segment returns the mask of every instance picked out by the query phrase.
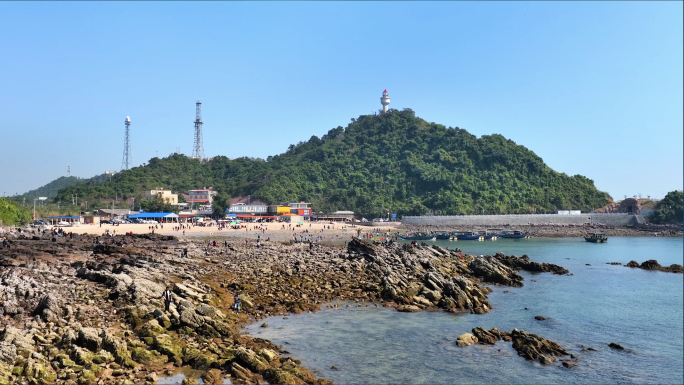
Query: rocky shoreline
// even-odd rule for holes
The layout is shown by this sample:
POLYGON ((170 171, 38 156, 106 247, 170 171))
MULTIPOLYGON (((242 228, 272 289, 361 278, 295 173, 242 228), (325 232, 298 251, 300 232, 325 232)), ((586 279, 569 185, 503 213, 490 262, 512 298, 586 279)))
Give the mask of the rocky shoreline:
MULTIPOLYGON (((370 243, 354 239, 345 246, 328 246, 267 242, 261 244, 239 241, 208 247, 204 241, 151 234, 98 237, 91 235, 56 237, 25 231, 13 236, 9 248, 0 248, 0 382, 75 384, 155 383, 160 377, 172 375, 180 368, 195 368, 205 383, 221 383, 226 376, 234 383, 254 384, 261 383, 325 384, 331 382, 317 377, 284 351, 269 341, 244 335, 238 331, 246 324, 272 316, 319 310, 323 304, 338 300, 379 303, 409 312, 430 309, 481 314, 489 312, 493 306, 486 297, 492 290, 486 285, 523 286, 520 270, 566 275, 571 273, 560 266, 530 261, 527 256, 518 257, 501 254, 479 257, 424 244, 413 246, 396 243, 370 243), (173 289, 175 300, 168 313, 164 313, 161 293, 167 285, 173 289), (230 310, 237 293, 244 308, 239 315, 230 310)), ((198 383, 198 377, 187 377, 183 383, 198 383)))

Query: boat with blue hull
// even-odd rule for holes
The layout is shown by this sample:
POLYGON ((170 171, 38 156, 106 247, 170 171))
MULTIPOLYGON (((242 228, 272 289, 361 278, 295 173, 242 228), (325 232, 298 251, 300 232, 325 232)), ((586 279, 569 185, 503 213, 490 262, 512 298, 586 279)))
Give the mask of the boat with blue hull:
POLYGON ((484 240, 484 237, 478 233, 476 233, 472 231, 457 231, 452 233, 454 237, 458 240, 484 240))
POLYGON ((442 230, 438 230, 433 233, 436 239, 439 240, 452 240, 452 234, 448 231, 442 230))
POLYGON ((419 241, 433 241, 435 240, 435 236, 431 234, 422 232, 418 232, 414 233, 408 233, 405 235, 399 235, 399 238, 406 240, 419 241))
POLYGON ((499 238, 508 239, 523 239, 530 238, 530 236, 528 233, 524 233, 519 230, 506 230, 504 231, 498 235, 499 238))
POLYGON ((484 236, 484 240, 495 240, 497 239, 499 235, 499 231, 496 231, 484 230, 478 232, 483 238, 484 236))

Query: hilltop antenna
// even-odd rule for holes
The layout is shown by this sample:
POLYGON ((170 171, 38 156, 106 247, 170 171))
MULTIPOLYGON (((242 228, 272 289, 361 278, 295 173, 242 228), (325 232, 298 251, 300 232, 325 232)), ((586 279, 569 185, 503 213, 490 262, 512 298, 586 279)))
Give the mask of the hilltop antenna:
POLYGON ((194 122, 195 131, 194 134, 194 143, 193 148, 192 157, 200 160, 201 162, 204 158, 203 142, 202 133, 202 128, 203 122, 201 116, 201 101, 198 100, 196 103, 196 118, 194 122))
POLYGON ((122 164, 121 169, 123 170, 127 169, 131 166, 132 160, 130 148, 130 136, 129 129, 131 122, 130 117, 127 116, 125 120, 125 131, 124 148, 122 164))
POLYGON ((70 167, 68 164, 67 171, 67 177, 70 177, 70 167))

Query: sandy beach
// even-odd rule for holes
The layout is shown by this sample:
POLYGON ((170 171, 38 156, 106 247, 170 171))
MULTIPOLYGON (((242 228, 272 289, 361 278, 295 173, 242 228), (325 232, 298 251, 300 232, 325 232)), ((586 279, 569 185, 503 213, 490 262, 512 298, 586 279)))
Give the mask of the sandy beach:
MULTIPOLYGON (((180 238, 212 240, 225 238, 246 239, 256 241, 257 239, 284 242, 291 241, 293 237, 308 236, 314 239, 320 238, 319 243, 339 243, 351 240, 352 236, 372 232, 378 228, 380 233, 404 231, 397 228, 400 223, 379 223, 372 226, 364 226, 338 223, 306 222, 298 228, 295 224, 288 228, 288 223, 244 223, 245 228, 237 229, 227 228, 220 230, 215 226, 208 227, 198 226, 190 226, 180 230, 173 230, 178 224, 170 223, 154 229, 155 234, 176 236, 180 238)), ((150 224, 88 225, 80 225, 71 227, 63 227, 64 231, 81 234, 104 235, 108 229, 110 233, 123 234, 133 232, 133 234, 146 234, 151 233, 150 224)))
MULTIPOLYGON (((177 224, 170 223, 154 229, 154 234, 169 235, 195 240, 200 239, 207 241, 229 238, 256 241, 258 237, 262 240, 285 242, 304 236, 322 243, 340 244, 348 241, 359 234, 370 234, 375 238, 382 237, 389 232, 393 235, 397 233, 404 234, 411 231, 462 230, 469 230, 473 231, 486 230, 484 226, 462 226, 445 228, 437 226, 404 226, 400 222, 376 223, 371 226, 344 224, 340 223, 306 222, 299 227, 294 226, 288 228, 288 224, 278 223, 244 223, 245 228, 237 229, 228 228, 220 230, 216 227, 190 226, 178 231, 173 229, 177 224)), ((623 227, 611 228, 600 227, 595 225, 576 226, 560 225, 545 225, 543 226, 516 226, 515 228, 528 233, 534 237, 581 237, 589 231, 604 231, 608 236, 631 237, 682 237, 681 226, 652 226, 649 230, 623 227)), ((65 231, 81 234, 104 235, 108 229, 110 233, 123 234, 133 232, 133 234, 151 234, 150 224, 90 225, 81 225, 63 228, 65 231)))

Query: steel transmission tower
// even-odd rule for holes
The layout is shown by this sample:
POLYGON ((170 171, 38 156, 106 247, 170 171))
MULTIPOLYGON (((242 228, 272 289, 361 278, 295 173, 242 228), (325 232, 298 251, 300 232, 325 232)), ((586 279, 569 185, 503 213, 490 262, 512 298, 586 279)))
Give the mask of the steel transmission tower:
POLYGON ((132 161, 131 153, 130 148, 130 138, 129 129, 131 122, 130 117, 127 116, 125 120, 125 129, 124 150, 122 164, 121 168, 122 170, 130 168, 132 161))
POLYGON ((201 101, 198 100, 196 103, 196 118, 194 122, 195 131, 194 136, 194 141, 192 157, 200 160, 200 161, 204 160, 203 140, 202 135, 202 126, 203 124, 201 116, 201 101))

